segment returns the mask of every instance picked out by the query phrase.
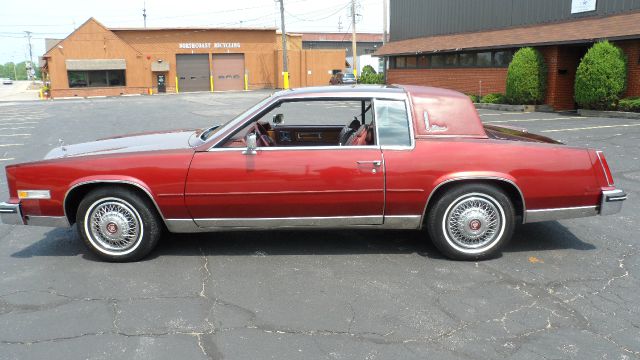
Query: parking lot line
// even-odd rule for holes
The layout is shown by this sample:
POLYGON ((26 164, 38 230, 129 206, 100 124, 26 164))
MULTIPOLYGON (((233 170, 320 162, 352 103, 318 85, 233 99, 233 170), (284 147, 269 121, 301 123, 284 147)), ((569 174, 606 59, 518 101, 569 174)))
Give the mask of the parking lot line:
POLYGON ((38 124, 38 122, 26 122, 10 123, 4 123, 0 122, 0 126, 5 125, 16 125, 33 124, 38 124))
POLYGON ((0 161, 8 161, 15 160, 15 158, 0 158, 0 161))
POLYGON ((636 124, 630 124, 612 125, 596 126, 588 127, 576 128, 558 129, 548 130, 540 131, 544 133, 551 132, 574 131, 585 130, 599 129, 608 128, 631 127, 640 126, 640 122, 636 124))
POLYGON ((551 121, 568 120, 587 119, 591 120, 592 119, 597 119, 599 118, 579 117, 560 117, 556 118, 542 118, 526 119, 504 120, 487 121, 486 123, 498 123, 519 122, 523 122, 544 121, 551 121))
POLYGON ((24 146, 24 144, 20 144, 17 143, 13 144, 0 144, 0 147, 4 147, 19 146, 24 146))
POLYGON ((8 137, 23 136, 28 137, 32 135, 30 134, 0 134, 0 137, 8 137))
POLYGON ((9 130, 26 129, 32 129, 35 127, 31 126, 20 126, 22 127, 5 128, 0 128, 0 130, 9 130))

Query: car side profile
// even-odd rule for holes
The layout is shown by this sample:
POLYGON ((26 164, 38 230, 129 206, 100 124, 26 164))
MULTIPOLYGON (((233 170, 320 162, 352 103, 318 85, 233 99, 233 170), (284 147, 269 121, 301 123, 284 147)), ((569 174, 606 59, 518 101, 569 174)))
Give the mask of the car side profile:
POLYGON ((0 205, 0 213, 3 223, 48 226, 76 226, 88 248, 107 261, 136 261, 150 253, 164 232, 185 233, 242 230, 308 229, 313 228, 333 229, 348 228, 427 230, 430 239, 449 258, 467 260, 493 257, 512 236, 516 224, 618 213, 627 194, 615 187, 610 169, 601 151, 564 145, 556 141, 518 129, 483 125, 474 106, 465 94, 443 89, 413 86, 350 86, 309 88, 277 92, 226 123, 203 130, 137 134, 54 148, 40 161, 6 166, 10 200, 0 205))

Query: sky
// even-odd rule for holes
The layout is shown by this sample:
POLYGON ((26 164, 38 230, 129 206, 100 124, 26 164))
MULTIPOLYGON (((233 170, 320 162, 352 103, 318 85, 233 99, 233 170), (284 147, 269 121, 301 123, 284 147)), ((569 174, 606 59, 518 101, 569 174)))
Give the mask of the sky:
MULTIPOLYGON (((0 8, 0 65, 10 61, 19 62, 28 59, 29 53, 25 31, 32 31, 32 45, 34 61, 45 52, 44 38, 61 38, 65 37, 89 18, 94 17, 108 27, 143 27, 142 10, 146 3, 148 27, 280 27, 279 5, 273 0, 233 0, 229 1, 213 0, 206 1, 198 0, 89 0, 81 1, 59 0, 30 0, 28 10, 24 2, 6 0, 0 8)), ((284 0, 285 8, 285 22, 287 32, 351 32, 350 0, 284 0)), ((358 32, 382 32, 383 14, 383 0, 358 0, 356 28, 358 32)))

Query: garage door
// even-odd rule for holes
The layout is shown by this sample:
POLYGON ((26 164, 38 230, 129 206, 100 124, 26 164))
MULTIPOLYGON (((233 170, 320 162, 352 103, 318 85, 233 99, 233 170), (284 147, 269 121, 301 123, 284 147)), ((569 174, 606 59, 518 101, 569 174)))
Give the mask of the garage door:
POLYGON ((214 54, 212 63, 213 69, 214 90, 218 91, 231 90, 244 90, 244 54, 214 54))
POLYGON ((178 82, 179 91, 183 92, 198 91, 210 91, 209 54, 177 54, 176 58, 178 82))

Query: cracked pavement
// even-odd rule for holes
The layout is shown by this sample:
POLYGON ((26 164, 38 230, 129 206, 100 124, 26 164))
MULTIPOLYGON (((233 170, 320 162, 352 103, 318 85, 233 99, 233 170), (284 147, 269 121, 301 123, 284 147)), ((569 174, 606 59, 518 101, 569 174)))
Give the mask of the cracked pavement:
MULTIPOLYGON (((553 133, 554 137, 571 145, 590 146, 604 149, 618 185, 630 193, 621 215, 521 225, 499 258, 481 262, 455 262, 443 258, 421 232, 380 231, 242 232, 167 236, 149 258, 137 263, 115 264, 100 262, 85 249, 75 230, 0 225, 0 359, 425 359, 640 359, 640 270, 638 236, 640 173, 640 129, 612 129, 553 133)), ((181 127, 204 127, 214 121, 223 121, 267 94, 263 92, 204 94, 4 104, 0 107, 0 122, 14 121, 21 116, 37 123, 22 147, 5 149, 15 162, 39 159, 63 137, 67 144, 130 132, 181 127)), ((533 132, 564 127, 562 120, 536 122, 523 120, 560 116, 556 114, 504 114, 482 110, 483 120, 516 119, 533 132)), ((617 119, 589 119, 589 124, 613 122, 617 119)), ((6 198, 6 180, 2 178, 1 195, 6 198)), ((566 121, 576 128, 576 118, 566 121)))

